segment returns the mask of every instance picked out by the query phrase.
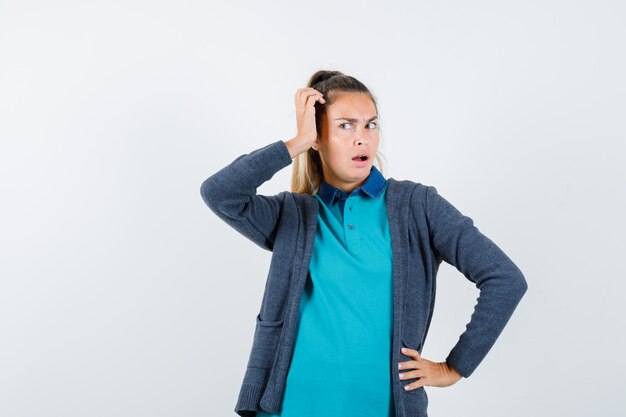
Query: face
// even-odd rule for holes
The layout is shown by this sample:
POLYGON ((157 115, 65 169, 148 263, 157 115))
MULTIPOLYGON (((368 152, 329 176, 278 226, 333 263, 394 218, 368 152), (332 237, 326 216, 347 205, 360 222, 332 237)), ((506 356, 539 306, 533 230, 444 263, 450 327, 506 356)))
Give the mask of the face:
POLYGON ((325 181, 331 185, 349 193, 364 183, 370 173, 379 145, 379 129, 376 108, 370 97, 362 93, 346 93, 342 92, 335 95, 331 92, 332 102, 327 108, 326 114, 322 116, 321 127, 318 138, 313 146, 318 151, 322 164, 325 181), (361 155, 365 155, 368 159, 354 158, 361 155))

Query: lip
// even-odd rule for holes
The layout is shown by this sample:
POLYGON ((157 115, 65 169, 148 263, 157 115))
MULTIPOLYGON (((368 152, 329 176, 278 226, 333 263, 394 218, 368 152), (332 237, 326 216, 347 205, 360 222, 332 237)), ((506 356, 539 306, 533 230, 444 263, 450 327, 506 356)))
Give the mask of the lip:
POLYGON ((365 156, 368 158, 364 161, 363 161, 359 159, 352 159, 352 161, 356 167, 364 167, 368 165, 371 157, 370 156, 368 152, 363 149, 361 149, 357 151, 359 152, 355 154, 350 158, 356 158, 360 156, 365 156))
POLYGON ((355 166, 359 167, 363 167, 367 165, 368 165, 369 161, 369 157, 368 159, 364 161, 358 160, 352 160, 355 166))
POLYGON ((368 159, 369 161, 370 157, 369 153, 365 152, 366 151, 361 151, 361 152, 356 154, 351 157, 352 158, 353 158, 364 155, 365 156, 367 157, 367 161, 368 159))

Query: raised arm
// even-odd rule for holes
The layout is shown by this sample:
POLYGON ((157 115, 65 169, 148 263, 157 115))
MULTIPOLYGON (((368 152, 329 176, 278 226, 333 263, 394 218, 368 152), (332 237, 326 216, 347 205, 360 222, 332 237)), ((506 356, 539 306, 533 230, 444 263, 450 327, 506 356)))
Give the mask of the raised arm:
POLYGON ((201 195, 205 203, 216 215, 243 235, 264 249, 273 251, 274 239, 282 201, 286 193, 285 191, 273 196, 260 195, 256 193, 259 186, 273 177, 275 173, 293 162, 289 149, 283 139, 270 144, 238 157, 232 162, 212 175, 203 182, 200 189, 201 195))
POLYGON ((320 92, 312 88, 300 88, 294 95, 298 134, 293 138, 286 141, 280 140, 241 156, 205 180, 201 186, 201 195, 207 206, 229 225, 264 249, 272 251, 276 234, 276 229, 283 200, 289 192, 285 191, 273 196, 257 195, 256 191, 259 186, 273 177, 276 172, 292 163, 292 159, 309 149, 316 140, 317 136, 315 113, 315 102, 326 102, 320 92))
POLYGON ((471 318, 464 331, 446 359, 446 363, 455 369, 464 377, 469 377, 484 358, 495 343, 527 289, 527 283, 521 271, 505 253, 490 239, 479 231, 471 218, 464 215, 438 193, 434 186, 428 186, 424 197, 430 237, 438 256, 455 267, 481 290, 471 318))

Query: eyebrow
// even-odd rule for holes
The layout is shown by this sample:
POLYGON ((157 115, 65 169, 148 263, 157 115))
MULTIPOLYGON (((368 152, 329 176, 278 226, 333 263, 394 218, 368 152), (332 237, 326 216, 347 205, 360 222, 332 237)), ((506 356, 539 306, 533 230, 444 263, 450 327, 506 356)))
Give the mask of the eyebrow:
MULTIPOLYGON (((342 118, 337 118, 333 120, 346 120, 352 122, 357 122, 358 120, 359 119, 352 118, 340 117, 342 118)), ((378 116, 375 116, 371 118, 367 121, 369 122, 373 120, 378 118, 378 116)))

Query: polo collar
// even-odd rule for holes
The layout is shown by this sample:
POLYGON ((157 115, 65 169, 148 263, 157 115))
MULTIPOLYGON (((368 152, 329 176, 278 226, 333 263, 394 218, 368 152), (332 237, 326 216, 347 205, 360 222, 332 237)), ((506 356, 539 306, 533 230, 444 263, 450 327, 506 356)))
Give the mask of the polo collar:
POLYGON ((335 203, 338 198, 347 198, 354 195, 368 195, 374 198, 379 198, 382 193, 384 186, 387 181, 380 171, 373 165, 366 181, 359 187, 354 190, 349 194, 344 191, 333 186, 322 180, 317 194, 328 207, 335 203))

